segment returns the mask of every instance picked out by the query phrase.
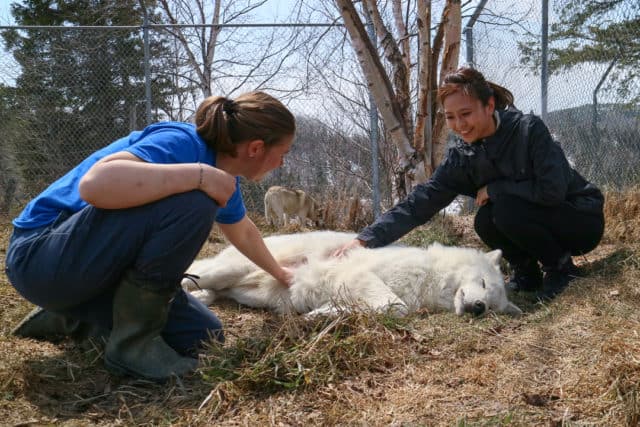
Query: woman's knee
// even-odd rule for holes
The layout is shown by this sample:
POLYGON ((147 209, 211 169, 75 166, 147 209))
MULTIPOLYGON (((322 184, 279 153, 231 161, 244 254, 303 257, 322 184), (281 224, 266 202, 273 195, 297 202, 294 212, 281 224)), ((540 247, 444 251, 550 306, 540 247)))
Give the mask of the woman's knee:
POLYGON ((217 203, 201 191, 191 191, 189 192, 177 194, 157 202, 159 206, 157 208, 161 211, 172 213, 176 217, 180 218, 180 222, 190 229, 202 227, 208 230, 211 226, 216 213, 218 209, 217 203))
POLYGON ((580 232, 576 232, 566 240, 568 241, 567 245, 568 245, 573 256, 583 255, 595 249, 600 243, 604 234, 604 229, 605 225, 603 216, 595 217, 590 217, 586 218, 581 218, 581 220, 576 222, 581 223, 580 232))
POLYGON ((488 203, 478 209, 474 219, 474 228, 477 234, 484 240, 484 236, 492 236, 497 232, 496 227, 493 216, 493 203, 488 203))

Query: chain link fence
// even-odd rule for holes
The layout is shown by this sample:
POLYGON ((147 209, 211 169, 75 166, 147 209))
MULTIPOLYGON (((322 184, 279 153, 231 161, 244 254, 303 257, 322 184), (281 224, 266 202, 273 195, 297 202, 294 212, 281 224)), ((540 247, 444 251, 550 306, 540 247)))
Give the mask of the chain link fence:
MULTIPOLYGON (((0 90, 2 102, 0 108, 0 210, 20 209, 28 200, 92 152, 145 125, 149 113, 152 120, 191 120, 195 108, 207 92, 232 96, 258 88, 281 98, 298 118, 298 138, 285 166, 272 174, 263 183, 247 185, 245 197, 250 209, 262 211, 262 196, 269 185, 289 185, 304 189, 319 197, 368 197, 371 193, 371 153, 369 139, 368 93, 343 30, 340 26, 280 28, 232 27, 219 30, 237 44, 221 45, 212 66, 212 86, 205 89, 198 79, 200 71, 179 44, 188 29, 157 26, 148 27, 149 47, 147 63, 141 26, 90 28, 4 28, 5 48, 0 63, 6 69, 0 90)), ((627 57, 605 62, 590 61, 581 66, 552 69, 548 85, 548 125, 577 169, 592 181, 605 188, 621 189, 640 183, 640 80, 637 74, 639 53, 635 38, 635 70, 627 57)), ((533 71, 537 64, 526 63, 518 44, 540 39, 541 24, 539 7, 533 2, 512 15, 502 11, 494 18, 485 10, 473 27, 474 65, 490 79, 513 90, 518 108, 541 114, 541 77, 533 71)), ((380 175, 382 204, 390 205, 391 179, 387 172, 395 157, 394 149, 380 143, 380 175)), ((629 0, 608 15, 609 20, 638 22, 639 6, 629 0)), ((553 25, 558 17, 552 13, 549 24, 553 25)), ((618 35, 621 40, 629 40, 629 34, 618 35)), ((556 11, 566 0, 556 2, 556 11)))
MULTIPOLYGON (((561 31, 567 28, 563 14, 583 12, 594 3, 589 1, 557 0, 549 2, 549 75, 547 87, 547 113, 544 119, 553 135, 561 144, 570 161, 578 171, 591 181, 606 189, 623 189, 640 183, 640 73, 640 2, 634 1, 607 2, 613 7, 593 16, 580 25, 575 21, 572 27, 577 34, 581 30, 591 37, 571 42, 561 38, 561 31), (573 67, 562 66, 575 62, 580 56, 593 59, 573 67), (593 48, 581 48, 591 44, 593 48)), ((523 111, 542 115, 543 86, 541 80, 539 60, 530 58, 532 52, 539 53, 542 36, 542 0, 523 4, 495 1, 489 5, 500 9, 500 5, 510 8, 510 12, 499 17, 485 15, 474 27, 474 63, 488 78, 510 89, 514 94, 516 106, 523 111), (520 46, 528 47, 523 51, 520 46)))

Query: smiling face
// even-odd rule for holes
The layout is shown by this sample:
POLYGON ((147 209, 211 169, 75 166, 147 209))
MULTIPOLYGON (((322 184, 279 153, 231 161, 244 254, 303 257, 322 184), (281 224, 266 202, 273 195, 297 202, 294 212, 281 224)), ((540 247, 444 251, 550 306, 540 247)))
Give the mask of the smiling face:
POLYGON ((447 126, 467 143, 471 143, 480 139, 488 137, 495 133, 496 127, 493 115, 495 108, 495 102, 492 96, 487 103, 485 106, 479 99, 465 93, 461 90, 457 90, 446 97, 443 102, 444 112, 447 126))

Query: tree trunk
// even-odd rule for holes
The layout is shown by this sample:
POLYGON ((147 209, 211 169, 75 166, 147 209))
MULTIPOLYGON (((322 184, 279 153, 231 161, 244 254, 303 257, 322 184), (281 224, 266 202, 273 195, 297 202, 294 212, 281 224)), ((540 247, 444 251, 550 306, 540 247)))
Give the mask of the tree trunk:
MULTIPOLYGON (((399 101, 380 59, 370 40, 360 17, 357 13, 353 4, 350 0, 336 0, 339 9, 350 37, 354 49, 378 109, 392 141, 397 147, 401 156, 399 169, 396 169, 398 198, 402 198, 415 185, 426 180, 424 165, 421 153, 417 153, 411 144, 409 134, 399 101)), ((394 49, 392 44, 387 44, 385 48, 392 54, 394 49)))
MULTIPOLYGON (((460 0, 447 0, 445 8, 443 12, 443 19, 441 25, 444 31, 444 48, 442 56, 440 75, 440 85, 445 75, 457 69, 460 51, 461 29, 461 5, 460 0)), ((438 166, 442 159, 447 145, 446 137, 448 132, 446 128, 443 114, 438 108, 433 129, 433 150, 431 158, 434 170, 438 166)))
POLYGON ((431 158, 431 127, 432 123, 431 82, 431 32, 430 28, 431 16, 431 5, 430 0, 418 0, 417 11, 417 23, 420 46, 419 47, 418 102, 416 116, 416 123, 414 133, 414 146, 417 151, 424 152, 425 166, 425 172, 428 177, 433 173, 433 166, 431 158), (425 145, 425 138, 428 134, 428 143, 425 145))

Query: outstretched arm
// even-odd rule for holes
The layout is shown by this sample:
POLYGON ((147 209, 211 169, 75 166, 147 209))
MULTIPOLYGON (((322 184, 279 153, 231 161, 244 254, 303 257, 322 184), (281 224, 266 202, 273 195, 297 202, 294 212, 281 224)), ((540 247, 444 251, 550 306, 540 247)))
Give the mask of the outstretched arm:
POLYGON ((286 286, 290 285, 292 278, 292 274, 289 269, 278 264, 266 246, 260 232, 252 221, 246 215, 242 220, 233 224, 218 224, 222 232, 229 242, 251 261, 271 275, 286 286))
POLYGON ((352 249, 360 247, 365 247, 365 242, 356 238, 354 238, 354 239, 338 248, 333 252, 332 252, 331 256, 338 257, 342 257, 347 254, 346 253, 352 249))

